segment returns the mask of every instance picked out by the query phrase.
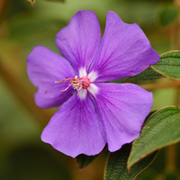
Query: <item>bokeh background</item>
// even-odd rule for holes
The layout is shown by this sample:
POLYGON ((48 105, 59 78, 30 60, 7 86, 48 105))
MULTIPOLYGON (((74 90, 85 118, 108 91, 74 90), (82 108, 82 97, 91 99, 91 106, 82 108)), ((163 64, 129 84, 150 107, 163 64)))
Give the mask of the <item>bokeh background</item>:
MULTIPOLYGON (((180 20, 179 16, 180 0, 87 0, 67 0, 62 3, 57 3, 40 0, 36 0, 35 6, 33 8, 30 3, 25 0, 0 0, 0 179, 5 180, 99 180, 103 179, 104 169, 108 152, 104 152, 91 164, 85 170, 79 170, 75 160, 55 150, 49 145, 41 142, 40 136, 43 129, 57 108, 47 109, 41 109, 36 106, 34 102, 34 94, 36 89, 30 82, 27 76, 26 67, 26 58, 35 46, 40 45, 45 46, 55 52, 59 53, 55 43, 55 37, 57 32, 62 28, 67 25, 71 17, 79 10, 92 10, 97 14, 103 33, 107 11, 115 11, 126 23, 138 23, 149 39, 153 48, 160 54, 173 49, 180 49, 180 20)), ((150 179, 160 180, 164 179, 169 180, 173 180, 180 179, 178 172, 180 169, 180 158, 178 155, 179 147, 177 145, 161 150, 157 158, 150 167, 137 177, 138 180, 152 180, 150 179)), ((179 89, 170 87, 153 90, 154 98, 154 104, 153 111, 167 105, 179 105, 179 89)), ((160 82, 165 82, 168 80, 160 80, 160 82)))

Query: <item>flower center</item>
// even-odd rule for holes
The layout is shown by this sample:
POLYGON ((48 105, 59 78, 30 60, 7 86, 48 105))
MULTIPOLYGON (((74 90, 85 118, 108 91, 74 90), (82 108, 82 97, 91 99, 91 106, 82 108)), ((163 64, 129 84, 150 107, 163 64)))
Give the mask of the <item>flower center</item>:
POLYGON ((87 89, 91 83, 88 77, 84 76, 86 77, 78 78, 76 75, 75 78, 67 78, 62 81, 55 81, 55 83, 61 83, 69 81, 69 83, 66 89, 62 90, 63 92, 69 89, 70 86, 74 86, 74 90, 75 89, 78 91, 82 89, 83 87, 83 89, 87 89))

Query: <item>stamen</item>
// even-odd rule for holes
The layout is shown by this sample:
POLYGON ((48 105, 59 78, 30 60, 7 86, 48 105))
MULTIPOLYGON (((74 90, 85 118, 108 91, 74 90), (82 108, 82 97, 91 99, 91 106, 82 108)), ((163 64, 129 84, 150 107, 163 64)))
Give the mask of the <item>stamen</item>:
POLYGON ((64 92, 69 89, 69 87, 73 85, 74 84, 69 84, 67 88, 63 90, 60 91, 64 92))
POLYGON ((87 77, 78 78, 78 76, 75 76, 75 78, 67 78, 62 81, 55 81, 55 83, 63 83, 67 81, 69 81, 69 83, 66 89, 62 90, 62 92, 64 92, 70 88, 68 87, 74 86, 74 90, 75 88, 78 92, 79 91, 82 89, 87 89, 91 83, 89 80, 89 78, 87 77))
POLYGON ((56 81, 53 83, 61 83, 71 79, 73 78, 67 78, 62 81, 56 81))

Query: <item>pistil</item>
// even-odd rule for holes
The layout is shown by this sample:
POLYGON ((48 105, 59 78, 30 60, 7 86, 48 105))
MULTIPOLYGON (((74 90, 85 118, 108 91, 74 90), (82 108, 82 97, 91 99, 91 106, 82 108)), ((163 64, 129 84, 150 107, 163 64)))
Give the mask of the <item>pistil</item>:
POLYGON ((83 89, 87 89, 91 83, 89 79, 88 78, 88 77, 77 78, 79 77, 77 76, 74 77, 76 78, 67 78, 62 81, 55 81, 55 83, 63 83, 69 81, 69 83, 66 89, 62 90, 64 92, 70 88, 68 87, 74 86, 74 90, 75 89, 78 91, 82 89, 83 87, 83 89))

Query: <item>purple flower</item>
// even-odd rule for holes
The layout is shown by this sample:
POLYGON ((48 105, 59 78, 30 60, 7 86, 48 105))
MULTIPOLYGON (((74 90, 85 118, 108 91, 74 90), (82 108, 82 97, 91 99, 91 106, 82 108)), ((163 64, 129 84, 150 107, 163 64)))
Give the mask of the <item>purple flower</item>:
POLYGON ((74 157, 80 154, 93 155, 100 153, 107 142, 109 151, 113 152, 121 148, 122 145, 132 142, 135 138, 139 136, 142 125, 145 119, 152 107, 153 102, 152 93, 148 92, 140 87, 130 83, 106 83, 110 81, 136 75, 143 71, 150 65, 155 64, 159 59, 159 55, 152 49, 148 40, 140 28, 137 24, 126 24, 113 12, 108 12, 104 34, 101 40, 101 32, 97 17, 93 11, 78 11, 72 18, 69 24, 58 33, 56 37, 56 43, 63 57, 41 46, 35 47, 27 59, 28 73, 30 80, 38 89, 35 95, 35 101, 38 106, 43 108, 47 108, 55 106, 60 106, 58 110, 51 119, 49 123, 44 130, 41 137, 43 141, 49 143, 56 149, 67 155, 74 157))

